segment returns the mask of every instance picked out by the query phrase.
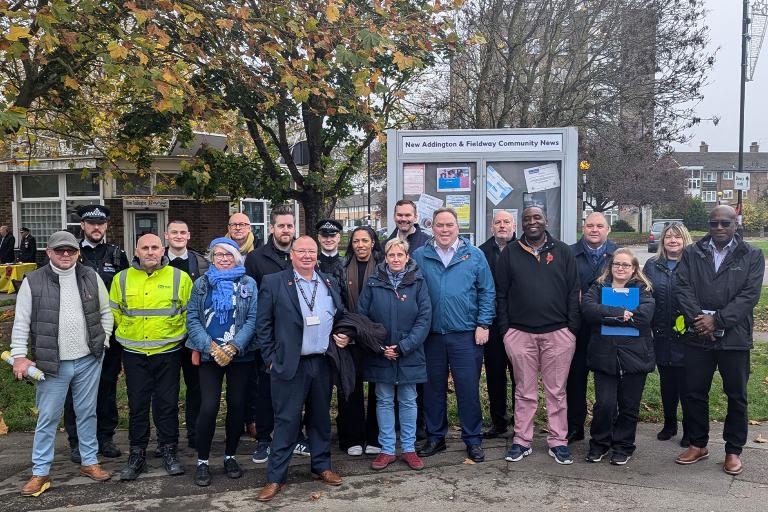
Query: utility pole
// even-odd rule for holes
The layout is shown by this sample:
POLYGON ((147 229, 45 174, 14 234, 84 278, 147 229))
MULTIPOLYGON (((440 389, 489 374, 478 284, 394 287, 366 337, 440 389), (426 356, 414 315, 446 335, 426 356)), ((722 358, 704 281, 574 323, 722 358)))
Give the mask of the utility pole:
MULTIPOLYGON (((741 73, 740 90, 739 132, 738 161, 738 172, 743 172, 744 168, 743 163, 744 129, 745 103, 745 89, 747 78, 748 61, 747 58, 747 51, 749 40, 749 0, 743 0, 742 39, 741 73)), ((743 222, 742 209, 743 191, 739 189, 737 197, 737 211, 743 222)))

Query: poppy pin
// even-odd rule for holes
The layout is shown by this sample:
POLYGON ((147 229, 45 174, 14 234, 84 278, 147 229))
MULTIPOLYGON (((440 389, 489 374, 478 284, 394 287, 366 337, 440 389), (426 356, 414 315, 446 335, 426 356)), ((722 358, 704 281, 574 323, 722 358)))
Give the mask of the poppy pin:
POLYGON ((402 295, 401 298, 402 301, 405 301, 407 299, 407 295, 402 295))
POLYGON ((291 280, 288 281, 288 286, 292 286, 293 285, 293 281, 291 280))
POLYGON ((548 253, 546 257, 546 263, 549 264, 554 260, 554 256, 550 253, 548 253))

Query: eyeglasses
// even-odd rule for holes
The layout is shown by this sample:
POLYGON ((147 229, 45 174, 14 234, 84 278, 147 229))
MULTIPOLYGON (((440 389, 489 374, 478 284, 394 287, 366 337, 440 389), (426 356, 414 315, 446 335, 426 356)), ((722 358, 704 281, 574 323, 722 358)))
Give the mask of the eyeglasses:
POLYGON ((618 269, 622 269, 626 270, 631 268, 635 265, 629 263, 625 263, 616 262, 612 263, 612 267, 618 269))
POLYGON ((731 220, 712 220, 708 222, 708 223, 711 228, 716 228, 719 226, 724 227, 722 228, 727 228, 731 226, 732 222, 731 220))
POLYGON ((300 250, 293 250, 293 252, 300 256, 310 256, 315 255, 317 254, 317 250, 311 250, 313 249, 306 250, 302 249, 300 250))
POLYGON ((221 260, 226 259, 234 259, 234 255, 230 253, 226 252, 218 252, 213 254, 213 258, 221 260))
POLYGON ((240 229, 241 229, 246 227, 250 225, 247 223, 229 223, 228 226, 233 228, 240 229))
POLYGON ((53 249, 54 253, 59 256, 68 255, 73 255, 75 254, 80 250, 76 248, 66 247, 59 247, 61 248, 57 248, 53 249))

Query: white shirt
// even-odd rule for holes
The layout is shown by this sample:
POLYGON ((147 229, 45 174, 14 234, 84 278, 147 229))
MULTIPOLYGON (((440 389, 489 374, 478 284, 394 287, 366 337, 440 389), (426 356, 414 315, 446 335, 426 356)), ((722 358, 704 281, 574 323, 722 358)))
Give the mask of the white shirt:
POLYGON ((714 264, 715 272, 718 272, 721 265, 724 260, 731 251, 733 249, 737 246, 736 237, 733 237, 729 243, 724 246, 722 250, 719 250, 710 238, 709 245, 712 249, 714 264))
POLYGON ((442 249, 435 241, 435 249, 438 255, 446 268, 447 268, 457 251, 459 244, 459 238, 457 237, 453 244, 446 249, 442 249))
POLYGON ((188 251, 189 250, 185 249, 183 254, 179 255, 175 255, 169 248, 168 254, 169 260, 181 259, 186 260, 188 259, 188 251))

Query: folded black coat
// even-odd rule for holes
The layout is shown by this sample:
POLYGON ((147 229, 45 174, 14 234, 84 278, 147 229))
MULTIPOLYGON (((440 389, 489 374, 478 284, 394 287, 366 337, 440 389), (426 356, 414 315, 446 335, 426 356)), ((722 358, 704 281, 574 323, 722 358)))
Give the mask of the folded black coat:
MULTIPOLYGON (((371 350, 378 354, 383 354, 383 346, 387 338, 386 328, 382 325, 371 321, 365 316, 353 313, 345 312, 334 324, 333 333, 345 334, 358 345, 371 350)), ((354 359, 349 348, 339 349, 331 338, 327 354, 332 360, 337 372, 337 385, 341 388, 344 398, 348 398, 355 388, 356 372, 354 359)))

